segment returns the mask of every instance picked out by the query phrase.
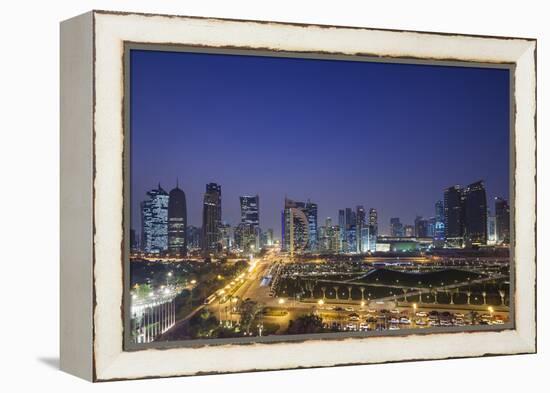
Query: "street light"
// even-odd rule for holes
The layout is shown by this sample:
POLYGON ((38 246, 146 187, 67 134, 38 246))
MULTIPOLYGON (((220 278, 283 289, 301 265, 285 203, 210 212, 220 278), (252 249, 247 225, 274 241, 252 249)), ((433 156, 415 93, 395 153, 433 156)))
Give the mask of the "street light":
POLYGON ((323 299, 320 299, 318 302, 318 304, 321 306, 325 304, 323 303, 325 303, 323 299))
POLYGON ((279 304, 281 305, 285 303, 285 299, 283 298, 279 298, 278 300, 278 304, 279 304))

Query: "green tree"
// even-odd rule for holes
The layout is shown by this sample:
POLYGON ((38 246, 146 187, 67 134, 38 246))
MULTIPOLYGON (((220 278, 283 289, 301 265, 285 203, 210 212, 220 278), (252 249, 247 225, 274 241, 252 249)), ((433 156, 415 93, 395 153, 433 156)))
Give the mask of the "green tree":
POLYGON ((307 315, 301 316, 296 319, 289 322, 289 326, 287 330, 287 334, 305 334, 320 333, 324 331, 323 326, 322 318, 314 314, 309 314, 307 315))

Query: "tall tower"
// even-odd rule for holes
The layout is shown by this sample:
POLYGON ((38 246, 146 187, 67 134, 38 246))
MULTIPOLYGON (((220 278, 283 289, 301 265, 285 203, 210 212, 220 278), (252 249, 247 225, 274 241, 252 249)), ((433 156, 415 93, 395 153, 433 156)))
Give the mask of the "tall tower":
POLYGON ((507 201, 501 197, 497 197, 495 200, 495 215, 496 227, 497 243, 502 244, 510 244, 510 208, 507 201))
POLYGON ((167 251, 168 247, 168 209, 169 197, 165 190, 159 184, 157 189, 146 192, 149 198, 141 203, 142 223, 142 248, 145 253, 161 253, 167 251))
POLYGON ((445 189, 444 194, 445 242, 452 247, 461 247, 463 244, 463 221, 462 198, 462 188, 458 185, 456 185, 445 189))
POLYGON ((467 246, 469 247, 473 245, 487 245, 487 207, 486 192, 482 181, 478 181, 467 186, 464 191, 463 194, 464 239, 467 246))
POLYGON ((400 237, 404 236, 404 230, 403 225, 400 221, 400 218, 396 217, 392 217, 394 218, 390 218, 390 232, 392 237, 400 237))
POLYGON ((304 213, 306 214, 308 222, 308 251, 316 251, 318 247, 318 222, 317 217, 318 207, 316 203, 312 203, 309 199, 305 205, 305 209, 304 213))
POLYGON ((293 256, 295 252, 302 252, 306 250, 309 243, 309 221, 306 212, 305 204, 302 202, 298 202, 285 198, 285 205, 282 213, 283 231, 283 241, 282 250, 289 252, 293 256))
POLYGON ((368 232, 369 234, 368 228, 365 208, 360 205, 356 207, 356 252, 361 253, 366 252, 366 246, 368 243, 368 232))
POLYGON ((186 197, 184 191, 179 188, 177 184, 176 187, 170 191, 169 195, 168 212, 168 245, 169 253, 174 256, 185 256, 187 252, 187 236, 186 232, 187 222, 186 197))
POLYGON ((444 246, 445 238, 445 217, 444 206, 443 201, 440 200, 435 203, 435 215, 434 238, 434 247, 440 248, 444 246))
POLYGON ((259 251, 261 247, 260 215, 259 209, 260 208, 259 196, 240 196, 241 222, 239 225, 239 234, 241 237, 240 249, 247 252, 252 251, 259 251))
POLYGON ((220 246, 220 230, 222 213, 221 202, 221 186, 215 183, 210 183, 206 185, 206 190, 203 201, 203 224, 202 228, 203 232, 203 249, 204 253, 218 253, 220 246))
POLYGON ((241 223, 249 224, 255 227, 259 227, 260 217, 259 208, 260 210, 259 196, 258 195, 254 196, 240 196, 241 219, 241 223))

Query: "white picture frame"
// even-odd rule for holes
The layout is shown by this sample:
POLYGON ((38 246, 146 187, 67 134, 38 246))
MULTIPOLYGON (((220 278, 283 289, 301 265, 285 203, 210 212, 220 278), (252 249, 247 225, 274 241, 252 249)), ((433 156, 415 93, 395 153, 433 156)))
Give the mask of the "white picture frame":
POLYGON ((536 353, 536 39, 493 37, 311 25, 160 15, 92 11, 61 23, 61 369, 91 381, 100 381, 314 367, 497 355, 536 353), (327 340, 309 339, 297 342, 238 344, 124 351, 124 281, 123 260, 125 175, 124 170, 124 43, 139 43, 285 52, 303 54, 326 54, 426 61, 445 61, 508 64, 514 66, 513 164, 511 170, 512 227, 514 270, 514 328, 499 331, 444 332, 398 336, 354 337, 327 340))

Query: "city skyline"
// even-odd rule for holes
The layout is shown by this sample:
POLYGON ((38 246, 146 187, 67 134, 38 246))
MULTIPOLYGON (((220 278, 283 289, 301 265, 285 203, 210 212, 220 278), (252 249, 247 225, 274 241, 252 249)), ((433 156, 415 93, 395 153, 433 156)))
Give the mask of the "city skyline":
POLYGON ((259 194, 262 200, 261 228, 274 228, 275 237, 280 238, 281 201, 285 196, 298 200, 313 199, 319 206, 319 222, 330 216, 336 222, 338 209, 359 206, 378 209, 380 233, 389 233, 390 217, 400 217, 404 224, 412 224, 416 215, 434 216, 433 204, 442 197, 443 190, 454 184, 465 185, 482 178, 487 185, 489 202, 498 196, 508 199, 508 77, 508 70, 338 61, 293 59, 146 51, 132 51, 132 183, 132 227, 140 230, 139 204, 151 187, 159 182, 169 191, 178 180, 187 197, 188 225, 201 226, 204 183, 216 182, 224 187, 223 220, 236 225, 240 217, 239 196, 259 194), (327 98, 320 94, 320 85, 330 87, 332 95, 327 98), (209 71, 215 64, 225 71, 209 71))
MULTIPOLYGON (((443 209, 443 202, 445 198, 445 193, 450 189, 457 189, 461 193, 466 189, 474 184, 482 183, 482 181, 477 181, 468 185, 454 185, 445 189, 441 194, 440 199, 436 199, 433 203, 433 211, 429 214, 424 215, 416 214, 411 222, 405 220, 400 216, 388 214, 388 223, 383 223, 378 218, 379 214, 379 209, 375 206, 356 205, 354 206, 343 206, 336 211, 336 214, 324 217, 317 216, 318 226, 322 226, 327 219, 338 224, 339 212, 350 209, 356 214, 356 209, 366 209, 366 223, 369 223, 369 210, 374 209, 377 217, 375 223, 378 236, 414 236, 406 233, 407 226, 414 230, 419 219, 426 220, 438 218, 438 203, 443 209), (392 221, 396 219, 402 225, 403 235, 395 235, 392 226, 392 221), (387 227, 387 229, 381 231, 377 229, 387 227)), ((242 195, 238 197, 239 203, 239 217, 234 221, 229 221, 224 218, 223 213, 219 216, 221 217, 220 224, 224 225, 228 225, 234 228, 243 223, 251 224, 252 223, 263 231, 271 230, 275 231, 273 227, 269 227, 261 224, 261 218, 264 213, 257 202, 254 221, 251 221, 249 216, 243 216, 243 200, 259 199, 260 195, 242 195)), ((489 212, 493 218, 498 213, 498 207, 499 201, 504 201, 507 205, 508 199, 501 196, 497 196, 493 198, 486 197, 487 219, 490 219, 489 212)), ((132 230, 143 227, 142 209, 147 200, 144 198, 140 203, 141 209, 137 212, 140 216, 137 221, 140 225, 136 225, 132 230)), ((157 186, 146 192, 146 195, 155 194, 159 188, 165 191, 167 195, 170 188, 164 189, 159 182, 157 186)), ((203 220, 195 224, 189 222, 184 226, 202 229, 203 220)), ((281 213, 284 212, 284 201, 293 199, 285 197, 278 212, 280 220, 281 213)), ((273 238, 277 240, 282 240, 282 227, 281 233, 277 233, 273 238)), ((183 191, 178 183, 170 192, 177 191, 183 191)), ((204 199, 199 208, 203 215, 204 199)), ((222 207, 224 205, 224 197, 220 198, 222 207)), ((188 205, 185 214, 187 219, 189 212, 188 205)), ((207 183, 207 187, 213 184, 217 185, 217 183, 207 183)), ((317 209, 319 204, 314 203, 317 209)), ((489 195, 486 189, 483 190, 489 195)), ((310 201, 311 197, 305 200, 310 201)), ((139 231, 134 233, 138 235, 139 231)), ((183 198, 185 201, 185 193, 183 198)), ((487 222, 483 225, 487 226, 487 222)))

